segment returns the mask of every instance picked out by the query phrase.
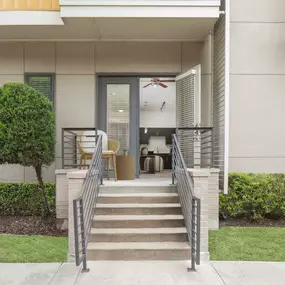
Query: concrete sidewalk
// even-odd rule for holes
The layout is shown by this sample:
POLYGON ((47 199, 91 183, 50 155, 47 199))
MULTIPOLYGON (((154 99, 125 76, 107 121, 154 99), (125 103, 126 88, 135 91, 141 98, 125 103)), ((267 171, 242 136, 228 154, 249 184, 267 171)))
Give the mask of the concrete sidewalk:
POLYGON ((78 268, 74 264, 68 263, 18 264, 0 264, 0 285, 69 285, 73 284, 78 285, 161 285, 265 285, 285 285, 285 279, 284 274, 285 270, 285 263, 245 262, 216 262, 202 263, 198 268, 197 272, 188 272, 187 268, 191 263, 183 261, 172 262, 165 261, 142 261, 128 262, 120 261, 116 262, 104 261, 88 262, 90 273, 80 273, 78 268))

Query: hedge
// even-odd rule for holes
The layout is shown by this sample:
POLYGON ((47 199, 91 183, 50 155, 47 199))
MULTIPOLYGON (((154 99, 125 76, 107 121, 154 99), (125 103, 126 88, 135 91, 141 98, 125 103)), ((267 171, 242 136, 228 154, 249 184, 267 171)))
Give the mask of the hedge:
MULTIPOLYGON (((31 215, 40 216, 45 213, 44 206, 41 194, 39 188, 38 183, 27 182, 15 183, 10 183, 0 182, 0 215, 16 215, 27 216, 31 215)), ((45 183, 45 188, 48 200, 52 210, 52 212, 55 212, 55 183, 45 183)))
POLYGON ((234 217, 238 218, 243 217, 247 217, 255 220, 267 218, 276 219, 285 217, 285 174, 255 174, 233 173, 229 175, 229 194, 227 195, 220 194, 220 216, 223 218, 234 217))

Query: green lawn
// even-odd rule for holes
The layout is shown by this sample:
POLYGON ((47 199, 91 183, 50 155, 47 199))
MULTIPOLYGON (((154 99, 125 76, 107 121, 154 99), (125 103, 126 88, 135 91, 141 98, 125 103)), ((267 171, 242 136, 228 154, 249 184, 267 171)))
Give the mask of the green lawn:
POLYGON ((210 231, 209 238, 209 244, 211 260, 240 261, 285 261, 285 228, 270 228, 248 227, 245 228, 241 227, 224 227, 217 231, 210 231))
POLYGON ((62 262, 66 260, 67 256, 68 241, 66 237, 57 237, 35 236, 24 236, 4 235, 0 235, 0 263, 8 263, 17 262, 21 263, 26 262, 62 262))

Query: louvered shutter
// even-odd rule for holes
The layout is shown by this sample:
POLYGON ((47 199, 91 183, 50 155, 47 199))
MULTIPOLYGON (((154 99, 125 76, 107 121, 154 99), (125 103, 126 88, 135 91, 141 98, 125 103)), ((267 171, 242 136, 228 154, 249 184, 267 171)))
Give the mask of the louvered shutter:
POLYGON ((200 147, 199 143, 196 139, 197 133, 192 129, 196 126, 200 126, 201 120, 201 66, 199 65, 190 70, 176 77, 176 106, 177 128, 177 134, 180 145, 181 151, 185 161, 187 167, 191 168, 196 166, 200 164, 200 160, 198 148, 200 147))
POLYGON ((30 75, 26 75, 26 83, 35 89, 42 93, 53 103, 53 84, 52 75, 32 75, 28 74, 30 75))
MULTIPOLYGON (((213 121, 214 143, 214 167, 220 169, 219 186, 220 190, 227 194, 228 188, 228 114, 228 93, 229 87, 228 72, 229 74, 228 65, 229 67, 228 60, 229 47, 226 41, 227 18, 229 16, 225 14, 221 14, 214 27, 214 48, 213 71, 213 121)), ((225 1, 222 1, 221 9, 225 11, 225 1)))

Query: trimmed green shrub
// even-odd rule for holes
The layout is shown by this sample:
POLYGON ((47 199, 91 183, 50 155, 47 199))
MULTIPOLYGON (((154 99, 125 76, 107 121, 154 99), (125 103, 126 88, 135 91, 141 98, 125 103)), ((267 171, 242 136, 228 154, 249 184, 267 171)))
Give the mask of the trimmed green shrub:
POLYGON ((24 166, 32 166, 35 170, 39 184, 38 190, 41 192, 46 211, 51 212, 46 195, 43 181, 42 172, 43 167, 51 165, 55 157, 55 145, 56 141, 55 126, 55 114, 51 102, 44 94, 25 84, 21 83, 7 83, 0 87, 0 164, 18 164, 24 166))
POLYGON ((227 195, 220 194, 220 215, 222 218, 235 217, 237 218, 242 217, 247 217, 256 220, 266 218, 272 218, 276 219, 285 217, 285 174, 255 174, 233 173, 229 175, 229 194, 227 195))
MULTIPOLYGON (((10 215, 31 216, 29 215, 40 216, 46 213, 44 205, 42 201, 41 193, 39 190, 39 184, 30 182, 10 183, 0 182, 0 215, 10 215)), ((52 211, 55 212, 55 194, 56 192, 55 187, 55 183, 45 183, 45 189, 47 198, 52 211)))

